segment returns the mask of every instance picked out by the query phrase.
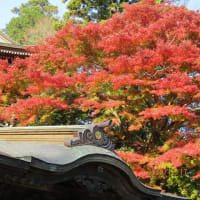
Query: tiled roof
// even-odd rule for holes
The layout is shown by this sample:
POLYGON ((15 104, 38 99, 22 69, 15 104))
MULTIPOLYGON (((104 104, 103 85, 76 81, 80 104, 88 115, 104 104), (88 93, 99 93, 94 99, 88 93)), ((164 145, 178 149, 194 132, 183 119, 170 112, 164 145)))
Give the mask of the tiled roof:
POLYGON ((8 44, 18 45, 18 43, 13 40, 8 36, 2 32, 0 32, 0 42, 8 44))

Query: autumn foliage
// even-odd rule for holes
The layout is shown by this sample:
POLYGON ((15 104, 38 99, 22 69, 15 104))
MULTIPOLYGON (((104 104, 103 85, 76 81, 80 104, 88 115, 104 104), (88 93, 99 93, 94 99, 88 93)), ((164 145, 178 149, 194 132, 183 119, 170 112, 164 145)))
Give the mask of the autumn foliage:
POLYGON ((120 157, 126 161, 133 170, 137 177, 141 179, 145 182, 150 186, 160 189, 164 192, 165 191, 178 194, 182 196, 186 196, 194 199, 199 200, 200 176, 200 137, 192 133, 187 134, 188 138, 183 141, 180 137, 186 134, 175 133, 173 137, 166 142, 163 146, 159 148, 156 154, 146 154, 144 155, 133 152, 127 152, 119 151, 117 152, 120 157))
POLYGON ((113 119, 113 126, 110 133, 123 148, 130 148, 134 153, 122 152, 118 154, 132 165, 137 175, 143 179, 149 179, 154 184, 166 183, 164 189, 198 199, 200 184, 199 180, 200 174, 200 142, 198 134, 200 130, 200 25, 200 14, 181 7, 163 4, 156 4, 154 0, 144 0, 133 5, 125 4, 123 13, 115 15, 104 23, 95 23, 91 22, 84 26, 70 22, 59 32, 53 37, 30 49, 32 56, 24 60, 17 60, 12 66, 8 66, 3 60, 0 64, 0 101, 1 119, 3 123, 13 123, 17 125, 66 124, 88 121, 88 120, 101 121, 108 119, 113 119), (176 169, 187 166, 190 172, 184 176, 163 178, 147 173, 151 170, 162 166, 176 169), (192 180, 194 184, 188 189, 185 185, 192 180))

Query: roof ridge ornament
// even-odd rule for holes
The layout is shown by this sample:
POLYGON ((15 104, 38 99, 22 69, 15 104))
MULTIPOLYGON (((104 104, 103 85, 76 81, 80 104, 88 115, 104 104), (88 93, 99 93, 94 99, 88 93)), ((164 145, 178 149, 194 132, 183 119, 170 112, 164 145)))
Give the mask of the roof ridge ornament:
POLYGON ((104 128, 108 127, 112 124, 112 120, 108 120, 108 121, 100 123, 96 123, 94 124, 88 125, 83 129, 78 132, 78 133, 74 134, 74 138, 69 141, 70 140, 65 140, 64 145, 65 143, 65 146, 71 147, 79 145, 92 145, 100 147, 107 149, 111 151, 114 151, 115 147, 115 145, 113 142, 111 137, 107 135, 104 129, 104 128))

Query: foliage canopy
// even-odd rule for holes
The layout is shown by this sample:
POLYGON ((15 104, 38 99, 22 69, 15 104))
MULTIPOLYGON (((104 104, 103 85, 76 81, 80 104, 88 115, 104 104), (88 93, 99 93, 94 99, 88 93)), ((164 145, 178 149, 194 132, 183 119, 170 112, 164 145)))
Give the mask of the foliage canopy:
POLYGON ((93 0, 95 1, 87 0, 83 0, 85 1, 79 0, 72 0, 68 1, 66 0, 62 0, 64 4, 66 2, 67 2, 67 6, 66 6, 68 10, 65 14, 64 18, 73 18, 85 21, 94 21, 98 22, 102 20, 106 20, 110 18, 111 17, 113 13, 120 12, 122 11, 122 4, 129 2, 130 3, 134 3, 139 1, 141 0, 93 0))
POLYGON ((39 42, 40 41, 44 41, 47 37, 52 36, 56 33, 55 28, 54 30, 54 25, 55 21, 52 17, 46 16, 41 18, 36 22, 35 26, 28 29, 27 28, 25 35, 24 33, 25 44, 32 45, 33 45, 39 42))
POLYGON ((34 26, 39 19, 45 16, 52 17, 58 12, 58 10, 57 6, 54 6, 50 4, 48 0, 29 0, 27 3, 23 4, 18 8, 17 7, 13 8, 12 12, 19 16, 12 18, 10 22, 7 25, 5 30, 8 35, 13 39, 21 44, 25 42, 25 35, 28 28, 34 27, 34 26))

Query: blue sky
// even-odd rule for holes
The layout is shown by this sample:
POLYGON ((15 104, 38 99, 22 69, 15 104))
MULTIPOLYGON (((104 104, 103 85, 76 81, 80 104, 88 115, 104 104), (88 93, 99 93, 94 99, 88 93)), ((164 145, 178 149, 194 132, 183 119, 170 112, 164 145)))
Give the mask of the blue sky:
MULTIPOLYGON (((0 13, 0 30, 4 28, 5 28, 6 24, 9 23, 10 19, 15 16, 11 11, 12 8, 14 7, 18 7, 23 3, 25 3, 29 0, 1 0, 0 13)), ((200 9, 200 0, 181 0, 181 3, 186 3, 186 4, 189 9, 196 10, 200 9)), ((48 1, 54 5, 57 5, 59 9, 59 13, 58 16, 61 17, 64 13, 66 10, 66 5, 62 3, 62 0, 50 0, 48 1)))
POLYGON ((187 7, 192 10, 200 10, 200 0, 189 0, 187 4, 187 7))

